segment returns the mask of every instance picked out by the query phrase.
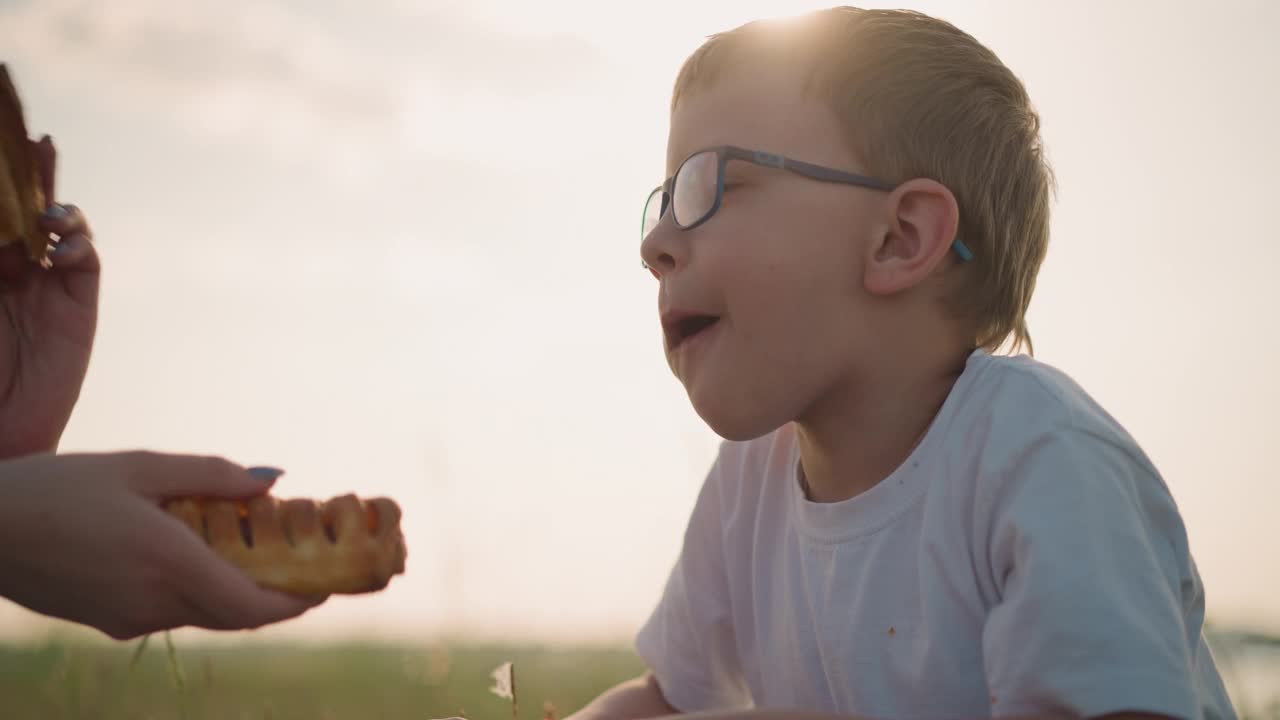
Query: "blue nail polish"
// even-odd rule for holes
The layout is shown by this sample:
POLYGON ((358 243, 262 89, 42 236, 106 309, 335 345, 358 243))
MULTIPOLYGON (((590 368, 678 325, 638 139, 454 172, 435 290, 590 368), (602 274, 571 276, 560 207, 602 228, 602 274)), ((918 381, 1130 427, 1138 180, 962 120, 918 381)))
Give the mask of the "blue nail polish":
POLYGON ((284 470, 272 467, 256 466, 248 468, 249 474, 258 480, 264 483, 270 483, 274 481, 284 474, 284 470))
POLYGON ((44 218, 55 221, 65 219, 69 214, 65 207, 59 204, 54 204, 44 211, 44 218))

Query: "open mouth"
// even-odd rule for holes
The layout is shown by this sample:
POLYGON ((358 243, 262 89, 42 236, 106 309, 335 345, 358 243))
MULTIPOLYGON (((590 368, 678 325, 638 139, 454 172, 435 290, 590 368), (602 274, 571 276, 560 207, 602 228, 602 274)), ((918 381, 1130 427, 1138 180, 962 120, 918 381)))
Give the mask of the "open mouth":
POLYGON ((691 314, 663 323, 669 349, 674 350, 682 344, 712 328, 721 318, 713 315, 691 314))

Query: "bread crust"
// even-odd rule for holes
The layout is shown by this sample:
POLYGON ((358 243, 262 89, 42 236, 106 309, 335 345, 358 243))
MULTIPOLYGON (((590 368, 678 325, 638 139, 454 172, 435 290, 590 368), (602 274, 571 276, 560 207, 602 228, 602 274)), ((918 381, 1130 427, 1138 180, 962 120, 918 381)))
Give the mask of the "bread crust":
POLYGON ((206 541, 214 551, 241 569, 262 587, 303 595, 354 594, 374 592, 386 588, 392 576, 403 573, 407 554, 400 526, 401 511, 397 504, 388 498, 359 499, 350 493, 321 503, 308 499, 279 499, 264 495, 244 501, 187 498, 168 501, 164 507, 206 541))

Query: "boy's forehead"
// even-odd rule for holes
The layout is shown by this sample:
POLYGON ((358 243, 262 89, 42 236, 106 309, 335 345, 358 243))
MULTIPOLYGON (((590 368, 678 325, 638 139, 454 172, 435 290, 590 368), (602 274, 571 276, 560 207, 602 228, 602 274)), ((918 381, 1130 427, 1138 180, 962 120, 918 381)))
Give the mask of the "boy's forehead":
POLYGON ((847 152, 846 134, 837 117, 828 104, 804 92, 804 78, 798 73, 779 68, 753 67, 736 69, 707 82, 695 84, 682 96, 672 112, 667 152, 667 170, 669 175, 692 153, 714 146, 732 145, 805 159, 829 162, 849 161, 852 156, 836 158, 832 154, 847 152))

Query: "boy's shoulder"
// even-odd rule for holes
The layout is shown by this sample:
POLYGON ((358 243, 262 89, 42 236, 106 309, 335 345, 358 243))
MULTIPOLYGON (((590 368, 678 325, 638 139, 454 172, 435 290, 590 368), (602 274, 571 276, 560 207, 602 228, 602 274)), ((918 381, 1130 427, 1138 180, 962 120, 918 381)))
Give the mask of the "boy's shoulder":
POLYGON ((963 432, 967 429, 984 431, 992 443, 1003 439, 1028 441, 1051 433, 1073 433, 1125 448, 1136 448, 1136 442, 1123 426, 1071 376, 1054 366, 1025 355, 997 356, 978 350, 971 354, 964 371, 943 408, 950 433, 963 432))
POLYGON ((1028 356, 994 356, 978 350, 970 358, 965 371, 946 403, 954 405, 940 430, 936 454, 949 468, 968 468, 962 474, 973 478, 979 494, 1000 494, 1020 485, 1061 482, 1101 492, 1102 486, 1144 496, 1164 498, 1170 492, 1158 469, 1126 428, 1066 372, 1028 356))

